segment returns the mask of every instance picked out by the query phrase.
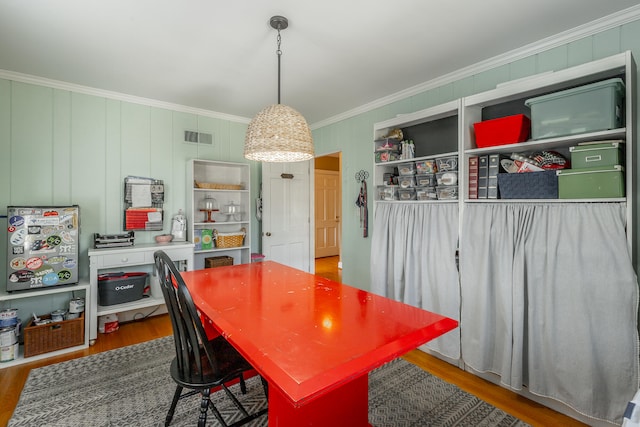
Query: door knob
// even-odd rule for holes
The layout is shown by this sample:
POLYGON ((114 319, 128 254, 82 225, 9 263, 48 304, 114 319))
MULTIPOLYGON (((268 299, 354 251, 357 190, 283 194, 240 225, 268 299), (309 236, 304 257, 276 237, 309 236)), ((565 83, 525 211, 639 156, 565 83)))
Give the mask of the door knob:
POLYGON ((266 232, 266 236, 269 236, 267 237, 271 236, 271 233, 270 232, 266 232))

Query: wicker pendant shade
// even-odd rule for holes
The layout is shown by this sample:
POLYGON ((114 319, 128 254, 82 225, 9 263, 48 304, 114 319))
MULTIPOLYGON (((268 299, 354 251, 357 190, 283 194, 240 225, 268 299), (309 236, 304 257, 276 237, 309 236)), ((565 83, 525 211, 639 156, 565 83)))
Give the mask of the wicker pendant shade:
POLYGON ((244 157, 250 160, 266 162, 293 162, 311 160, 314 156, 314 150, 312 137, 310 129, 304 117, 296 110, 280 103, 280 58, 281 54, 280 45, 280 30, 288 28, 288 20, 281 16, 273 16, 270 21, 271 26, 278 31, 278 104, 270 105, 258 113, 250 122, 246 133, 244 149, 244 157))
POLYGON ((250 122, 246 135, 244 150, 244 157, 251 160, 270 162, 292 162, 309 160, 314 157, 314 150, 311 132, 304 117, 298 112, 292 108, 281 104, 274 104, 263 109, 250 122))

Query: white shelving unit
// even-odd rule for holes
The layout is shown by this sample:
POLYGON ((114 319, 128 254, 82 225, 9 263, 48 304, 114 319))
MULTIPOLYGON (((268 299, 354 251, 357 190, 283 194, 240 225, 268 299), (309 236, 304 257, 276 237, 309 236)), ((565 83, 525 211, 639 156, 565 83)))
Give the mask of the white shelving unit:
MULTIPOLYGON (((463 177, 468 175, 468 157, 492 153, 528 153, 544 150, 554 150, 569 157, 569 147, 589 141, 621 140, 624 144, 626 162, 624 166, 626 198, 598 199, 535 199, 539 201, 564 203, 581 202, 626 202, 627 216, 627 234, 629 250, 633 254, 634 266, 636 257, 632 244, 635 220, 635 144, 636 138, 634 128, 635 122, 634 109, 636 67, 630 51, 570 68, 501 85, 495 89, 467 97, 462 100, 461 128, 460 167, 463 177), (521 113, 521 111, 508 111, 523 103, 527 99, 611 78, 621 78, 625 83, 625 127, 617 129, 577 134, 560 137, 532 140, 520 143, 483 148, 476 148, 473 123, 483 120, 483 110, 493 108, 501 111, 501 116, 521 113)), ((468 182, 463 178, 460 182, 461 188, 461 209, 468 203, 530 203, 530 199, 468 199, 468 182)))
POLYGON ((218 161, 191 159, 187 167, 187 199, 188 240, 195 243, 194 254, 194 261, 195 269, 202 269, 205 265, 205 258, 219 256, 229 256, 233 258, 234 264, 249 263, 251 259, 251 246, 250 242, 251 230, 250 168, 249 164, 218 161), (244 230, 246 234, 242 246, 230 248, 217 248, 214 241, 211 248, 202 249, 201 236, 201 230, 216 230, 220 233, 235 233, 244 230), (214 222, 207 222, 207 213, 200 210, 201 204, 205 196, 214 198, 220 211, 212 213, 211 217, 214 222), (235 217, 224 214, 224 207, 232 202, 240 213, 235 217), (196 181, 198 185, 214 188, 200 188, 196 186, 196 181))
MULTIPOLYGON (((414 139, 416 157, 411 159, 382 162, 374 162, 373 172, 373 182, 376 187, 375 203, 458 203, 458 200, 390 201, 381 201, 377 192, 377 186, 383 185, 383 177, 385 173, 391 173, 399 164, 424 160, 431 160, 441 157, 457 157, 459 153, 459 118, 461 106, 461 100, 456 100, 437 106, 401 116, 374 124, 374 141, 382 139, 394 129, 401 128, 404 132, 404 139, 414 139)), ((459 167, 458 182, 462 179, 459 167)))
POLYGON ((420 139, 414 138, 416 158, 408 160, 397 160, 386 162, 374 162, 373 182, 376 187, 374 207, 380 203, 458 203, 462 217, 466 203, 527 203, 531 200, 501 199, 468 199, 468 157, 492 153, 510 154, 515 152, 526 153, 543 150, 556 150, 568 156, 570 147, 588 141, 620 140, 625 141, 625 182, 628 196, 621 199, 544 199, 545 202, 626 202, 627 216, 627 232, 629 248, 633 250, 634 266, 636 258, 632 240, 634 231, 636 202, 634 197, 635 179, 635 161, 634 103, 636 67, 630 52, 620 54, 552 73, 547 73, 503 84, 491 90, 374 124, 374 141, 383 138, 393 129, 399 128, 405 131, 404 139, 411 139, 411 130, 422 127, 420 139), (626 126, 622 128, 537 140, 531 140, 521 143, 481 148, 476 148, 473 124, 482 121, 484 108, 502 109, 502 116, 524 112, 523 100, 615 77, 622 78, 625 83, 625 120, 626 126), (380 201, 376 186, 383 184, 383 175, 393 171, 399 164, 448 156, 458 156, 458 200, 406 201, 380 201), (509 111, 510 107, 518 105, 518 111, 509 111), (455 131, 455 142, 450 140, 455 131))
MULTIPOLYGON (((35 300, 50 299, 59 294, 61 297, 68 296, 70 300, 72 295, 85 297, 85 301, 91 300, 91 287, 89 283, 80 281, 77 285, 59 286, 31 291, 16 291, 10 294, 4 290, 0 291, 0 309, 15 308, 16 305, 28 306, 35 300)), ((19 357, 13 360, 0 363, 0 369, 72 352, 84 349, 89 346, 89 323, 91 315, 91 307, 85 303, 85 311, 84 342, 82 345, 70 347, 29 357, 25 358, 23 355, 23 349, 21 344, 19 357)), ((25 316, 31 314, 28 309, 20 307, 18 310, 23 324, 23 329, 27 325, 30 319, 25 316)))
POLYGON ((98 325, 98 317, 109 314, 129 312, 146 308, 164 305, 164 300, 159 283, 154 271, 154 251, 163 250, 175 263, 184 263, 183 269, 192 271, 194 267, 193 256, 193 244, 189 242, 178 242, 165 244, 146 244, 124 247, 97 249, 90 249, 88 253, 90 262, 90 275, 91 297, 87 305, 90 311, 88 316, 89 322, 89 341, 93 342, 97 337, 98 325), (130 272, 135 270, 149 273, 150 296, 131 302, 106 306, 98 306, 98 274, 113 272, 130 272))

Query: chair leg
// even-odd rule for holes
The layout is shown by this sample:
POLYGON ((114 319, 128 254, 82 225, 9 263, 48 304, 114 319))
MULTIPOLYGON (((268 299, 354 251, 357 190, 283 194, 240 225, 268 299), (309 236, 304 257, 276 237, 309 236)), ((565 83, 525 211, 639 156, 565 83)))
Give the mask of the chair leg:
POLYGON ((243 375, 242 372, 239 376, 240 388, 243 395, 247 393, 247 390, 245 380, 243 375))
POLYGON ((198 427, 206 427, 207 411, 209 407, 210 403, 210 389, 205 389, 201 391, 202 398, 201 401, 200 413, 198 423, 198 427))
POLYGON ((177 403, 180 397, 183 387, 177 385, 174 395, 173 399, 165 420, 165 427, 168 427, 170 424, 174 415, 175 409, 177 405, 177 403))
MULTIPOLYGON (((228 425, 223 419, 221 414, 210 399, 209 398, 208 403, 209 407, 212 411, 214 415, 221 425, 227 427, 228 425)), ((207 390, 208 393, 211 390, 207 390)))
POLYGON ((237 398, 226 386, 226 385, 222 384, 221 386, 222 388, 237 408, 240 412, 241 411, 244 417, 249 417, 249 413, 247 411, 241 403, 237 398))

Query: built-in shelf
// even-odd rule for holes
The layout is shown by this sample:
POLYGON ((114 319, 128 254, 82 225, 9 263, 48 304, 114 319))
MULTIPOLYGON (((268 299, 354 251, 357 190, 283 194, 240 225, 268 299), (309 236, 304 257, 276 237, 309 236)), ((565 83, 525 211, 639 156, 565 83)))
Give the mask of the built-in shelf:
MULTIPOLYGON (((46 287, 29 290, 8 292, 4 289, 0 290, 0 302, 6 302, 0 307, 12 308, 6 304, 12 304, 25 299, 49 299, 52 295, 59 294, 74 294, 80 292, 87 301, 91 299, 91 287, 89 282, 81 280, 77 284, 60 286, 46 287)), ((19 346, 19 353, 18 357, 11 360, 0 362, 0 369, 27 363, 81 350, 88 348, 90 341, 89 335, 90 319, 92 311, 88 304, 85 304, 84 332, 84 341, 82 345, 65 348, 36 355, 25 358, 23 354, 24 350, 22 345, 19 346)), ((23 328, 30 322, 29 318, 21 319, 23 328)))

